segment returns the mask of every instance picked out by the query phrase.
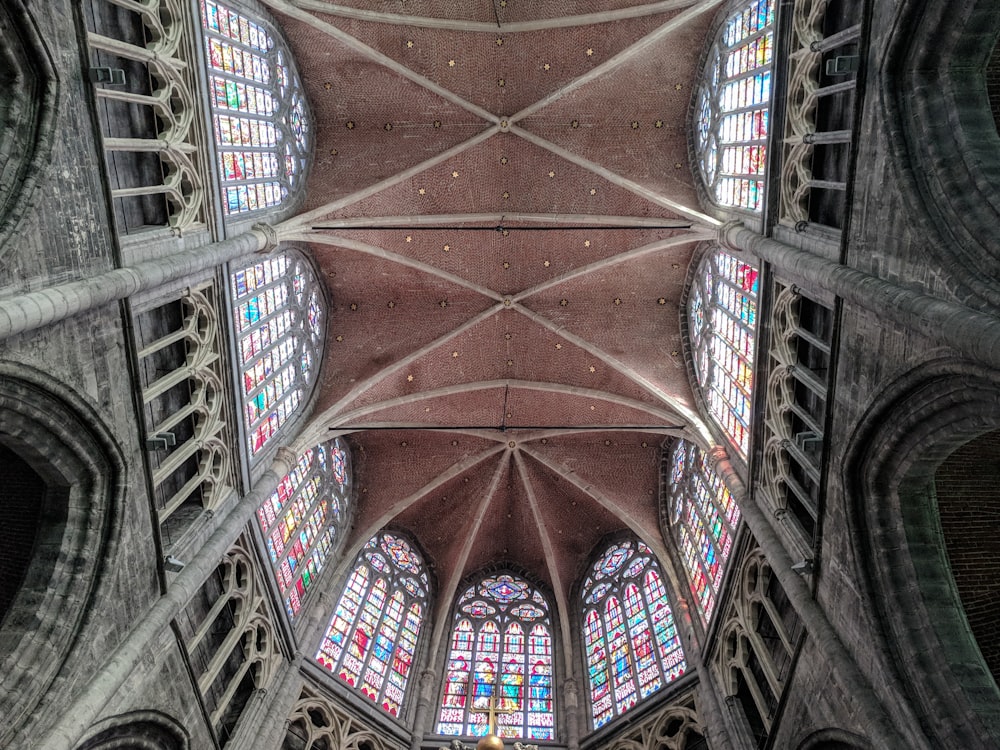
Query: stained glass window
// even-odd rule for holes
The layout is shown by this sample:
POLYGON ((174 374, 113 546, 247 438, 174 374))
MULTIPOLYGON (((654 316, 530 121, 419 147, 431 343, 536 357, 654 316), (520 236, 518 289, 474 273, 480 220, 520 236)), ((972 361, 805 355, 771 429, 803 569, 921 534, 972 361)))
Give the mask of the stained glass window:
POLYGON ((759 281, 757 268, 718 250, 707 254, 700 267, 689 295, 688 310, 689 334, 697 379, 710 414, 722 428, 742 455, 746 457, 749 446, 754 349, 759 281))
POLYGON ((583 586, 583 639, 588 672, 593 729, 600 728, 685 673, 686 662, 670 609, 657 560, 647 546, 638 541, 625 541, 608 547, 591 568, 583 586))
POLYGON ((760 210, 763 200, 774 41, 774 0, 757 0, 741 5, 724 23, 709 58, 698 100, 695 129, 700 169, 711 194, 720 205, 760 210))
POLYGON ((555 740, 552 679, 553 671, 553 637, 548 601, 536 588, 518 576, 504 573, 486 577, 466 590, 458 600, 437 731, 441 735, 476 737, 487 735, 490 706, 496 709, 496 733, 502 738, 555 740))
POLYGON ((287 255, 266 258, 231 275, 234 306, 234 323, 242 380, 242 404, 250 454, 257 455, 303 403, 307 387, 314 381, 322 344, 322 312, 317 285, 311 269, 301 258, 287 255))
POLYGON ((711 619, 741 516, 737 504, 722 479, 710 467, 703 453, 697 446, 679 440, 671 456, 670 503, 671 531, 680 552, 692 593, 703 622, 707 624, 711 619))
POLYGON ((283 51, 267 27, 214 0, 202 0, 201 9, 208 70, 209 98, 222 192, 223 209, 228 216, 278 206, 302 180, 306 166, 308 128, 305 99, 299 81, 283 51))
POLYGON ((341 524, 347 514, 350 495, 350 455, 346 445, 340 438, 329 443, 306 451, 300 456, 296 465, 279 483, 275 491, 258 508, 257 516, 275 578, 289 617, 294 618, 300 610, 306 594, 323 569, 330 554, 339 545, 341 524))
POLYGON ((334 614, 315 658, 325 668, 393 716, 399 715, 404 699, 420 629, 428 601, 428 577, 421 557, 407 541, 391 533, 380 533, 370 539, 360 553, 335 609, 334 614))

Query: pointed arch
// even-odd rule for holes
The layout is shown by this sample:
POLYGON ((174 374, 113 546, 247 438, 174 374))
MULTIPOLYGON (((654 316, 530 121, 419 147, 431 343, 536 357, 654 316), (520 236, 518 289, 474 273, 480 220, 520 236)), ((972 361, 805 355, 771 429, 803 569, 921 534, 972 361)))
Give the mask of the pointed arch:
POLYGON ((478 737, 489 733, 488 717, 491 704, 497 709, 495 733, 502 738, 538 740, 556 740, 552 683, 553 667, 553 627, 548 600, 539 589, 518 575, 508 571, 485 576, 467 586, 457 601, 446 675, 438 717, 437 734, 452 736, 478 737))
POLYGON ((627 539, 604 547, 591 567, 581 589, 584 653, 588 675, 592 728, 597 729, 625 713, 685 673, 686 663, 656 557, 646 545, 634 539, 627 539))
POLYGON ((231 276, 233 315, 241 387, 240 391, 246 443, 251 460, 258 456, 273 438, 305 404, 309 390, 315 383, 322 358, 326 312, 319 285, 311 266, 297 253, 285 252, 232 271, 231 276))
POLYGON ((351 470, 351 454, 346 442, 338 438, 325 445, 320 445, 301 453, 295 467, 279 481, 277 488, 258 508, 257 517, 274 576, 279 588, 288 617, 292 619, 298 614, 312 585, 324 569, 327 560, 343 541, 343 529, 353 510, 350 506, 353 488, 351 470))
POLYGON ((319 664, 392 716, 400 716, 424 615, 428 608, 430 580, 423 559, 410 542, 395 533, 381 532, 371 538, 361 550, 336 606, 331 620, 315 657, 319 664))

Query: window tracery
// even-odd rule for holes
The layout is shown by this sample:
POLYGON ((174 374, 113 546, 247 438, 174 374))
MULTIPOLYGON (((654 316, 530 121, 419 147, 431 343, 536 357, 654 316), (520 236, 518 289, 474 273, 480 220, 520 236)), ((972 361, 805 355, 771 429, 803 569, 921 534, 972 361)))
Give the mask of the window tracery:
POLYGON ((208 71, 210 104, 222 192, 223 211, 229 216, 277 206, 302 182, 306 166, 309 131, 305 100, 300 81, 290 65, 290 59, 267 27, 214 0, 202 0, 201 12, 208 71))
POLYGON ((638 541, 625 541, 608 546, 591 568, 582 588, 583 639, 589 680, 593 729, 599 728, 627 711, 685 673, 686 663, 656 558, 647 546, 638 541))
POLYGON ((720 205, 760 211, 763 201, 774 39, 773 27, 775 8, 774 0, 757 0, 740 5, 726 20, 709 55, 698 100, 694 130, 700 171, 712 197, 720 205))
POLYGON ((691 289, 688 304, 688 328, 696 379, 710 413, 745 459, 749 446, 759 272, 755 267, 720 250, 715 250, 703 258, 691 289))
POLYGON ((738 505, 723 481, 710 467, 705 456, 697 446, 679 440, 670 458, 669 503, 672 535, 677 545, 694 599, 703 623, 708 624, 714 613, 719 591, 741 517, 738 505))
POLYGON ((237 271, 231 275, 234 306, 234 324, 241 370, 244 419, 250 456, 257 455, 303 403, 307 387, 314 382, 320 361, 323 313, 317 284, 311 270, 301 258, 286 254, 269 258, 237 271))
POLYGON ((319 664, 393 716, 398 716, 402 706, 422 621, 428 603, 429 579, 421 556, 406 540, 394 534, 384 532, 375 535, 365 544, 345 585, 328 628, 315 657, 319 664))
POLYGON ((555 740, 552 680, 553 668, 553 639, 549 603, 538 589, 518 576, 504 573, 485 577, 462 594, 456 607, 446 678, 437 728, 439 735, 482 737, 489 732, 488 718, 491 704, 497 713, 495 733, 502 738, 555 740))
POLYGON ((307 450, 299 458, 297 464, 279 483, 275 491, 258 508, 258 520, 275 577, 289 618, 294 618, 300 610, 307 592, 325 566, 326 561, 337 543, 342 521, 346 518, 351 489, 350 472, 351 456, 343 440, 337 439, 330 443, 307 450))

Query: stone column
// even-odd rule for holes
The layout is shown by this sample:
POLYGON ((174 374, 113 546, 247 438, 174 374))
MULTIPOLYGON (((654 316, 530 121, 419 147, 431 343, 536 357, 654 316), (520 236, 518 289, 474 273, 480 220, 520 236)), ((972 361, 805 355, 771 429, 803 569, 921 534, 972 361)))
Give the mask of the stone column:
POLYGON ((742 500, 739 505, 743 518, 771 565, 773 572, 808 633, 829 661, 843 688, 848 691, 863 725, 869 734, 874 746, 880 748, 903 748, 909 745, 899 733, 875 692, 871 682, 862 671, 815 599, 805 581, 792 568, 793 562, 767 516, 748 495, 745 484, 732 465, 724 449, 716 446, 707 456, 716 474, 721 477, 735 497, 742 500))
POLYGON ((301 652, 296 652, 291 661, 283 664, 282 671, 267 691, 267 699, 260 707, 261 715, 252 721, 244 722, 233 747, 279 748, 284 739, 287 728, 289 716, 299 697, 303 681, 300 672, 303 656, 301 652), (241 730, 245 726, 247 732, 241 730))
POLYGON ((567 734, 567 750, 579 750, 580 740, 580 725, 581 719, 579 702, 579 690, 576 680, 568 677, 563 683, 564 714, 566 718, 567 734))
POLYGON ((186 250, 164 257, 139 263, 133 266, 114 269, 95 276, 0 300, 0 340, 16 334, 36 329, 135 294, 257 252, 262 252, 276 247, 277 238, 273 228, 256 224, 251 231, 226 240, 186 250))
POLYGON ((277 451, 274 461, 251 492, 233 507, 217 529, 170 584, 166 594, 156 601, 139 623, 115 649, 103 665, 80 690, 79 694, 54 717, 48 734, 30 744, 50 750, 69 750, 84 731, 90 726, 132 673, 139 668, 150 644, 154 642, 202 585, 252 518, 261 502, 273 492, 281 478, 296 465, 296 456, 290 449, 282 448, 277 451))
POLYGON ((429 667, 421 670, 411 738, 410 750, 419 750, 424 734, 430 729, 430 725, 434 719, 434 708, 437 689, 440 682, 440 674, 435 670, 429 667))
POLYGON ((978 362, 1000 369, 1000 319, 992 315, 976 311, 959 303, 938 298, 891 282, 760 235, 736 223, 729 223, 720 228, 719 241, 725 248, 750 252, 780 269, 783 275, 808 287, 827 290, 856 306, 877 313, 881 318, 889 320, 917 333, 940 345, 949 347, 978 362))

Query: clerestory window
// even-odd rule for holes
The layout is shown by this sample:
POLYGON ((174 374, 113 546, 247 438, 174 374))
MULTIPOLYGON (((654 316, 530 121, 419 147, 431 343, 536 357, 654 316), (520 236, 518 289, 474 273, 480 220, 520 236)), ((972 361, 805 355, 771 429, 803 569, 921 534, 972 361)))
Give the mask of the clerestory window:
POLYGON ((503 573, 486 577, 466 589, 459 598, 456 608, 445 683, 437 728, 438 734, 471 737, 485 736, 491 729, 488 723, 491 709, 496 717, 495 733, 502 738, 555 740, 553 697, 553 638, 549 603, 538 589, 518 576, 503 573))
POLYGON ((333 616, 315 658, 320 665, 392 716, 398 716, 403 705, 417 643, 429 598, 429 581, 423 560, 411 544, 396 534, 383 532, 372 537, 361 550, 336 606, 333 616))
POLYGON ((708 624, 714 613, 722 580, 735 538, 741 515, 737 504, 722 479, 710 467, 703 452, 696 446, 679 440, 670 458, 669 497, 671 532, 679 550, 692 595, 703 623, 708 624))
POLYGON ((749 448, 755 341, 757 319, 758 271, 755 267, 720 250, 707 253, 701 262, 690 291, 688 301, 688 331, 697 382, 709 412, 745 459, 749 448))
POLYGON ((667 597, 658 562, 650 549, 641 542, 630 540, 614 544, 605 549, 591 568, 582 588, 583 639, 588 673, 592 722, 594 730, 622 715, 685 673, 686 662, 667 597))
POLYGON ((301 257, 287 253, 266 259, 231 274, 234 311, 234 323, 242 385, 242 406, 250 456, 256 456, 302 406, 309 388, 315 381, 322 351, 323 311, 317 284, 312 270, 301 257))
POLYGON ((719 205, 759 211, 763 205, 774 39, 773 29, 775 0, 757 0, 739 5, 729 16, 718 33, 704 72, 696 111, 695 134, 699 168, 710 195, 719 205))
POLYGON ((201 0, 201 12, 208 70, 209 99, 222 194, 222 205, 225 215, 236 215, 278 206, 302 184, 307 164, 309 129, 306 103, 300 82, 290 63, 290 56, 266 24, 250 18, 215 0, 201 0))
POLYGON ((351 489, 351 457, 347 446, 341 439, 304 451, 293 470, 281 479, 276 489, 258 508, 257 516, 275 578, 289 618, 294 618, 300 610, 307 594, 323 570, 332 551, 339 547, 342 527, 348 513, 351 489))

